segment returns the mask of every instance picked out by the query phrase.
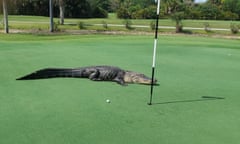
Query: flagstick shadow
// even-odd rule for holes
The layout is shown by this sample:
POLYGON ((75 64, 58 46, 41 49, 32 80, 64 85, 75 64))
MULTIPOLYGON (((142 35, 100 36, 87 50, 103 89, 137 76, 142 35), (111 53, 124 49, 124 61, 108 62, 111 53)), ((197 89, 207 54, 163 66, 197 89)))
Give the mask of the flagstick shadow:
POLYGON ((219 100, 223 100, 226 98, 222 97, 208 96, 202 96, 202 98, 200 99, 184 100, 179 100, 164 102, 156 103, 152 103, 152 105, 164 104, 168 104, 181 103, 185 103, 200 102, 206 101, 219 100))

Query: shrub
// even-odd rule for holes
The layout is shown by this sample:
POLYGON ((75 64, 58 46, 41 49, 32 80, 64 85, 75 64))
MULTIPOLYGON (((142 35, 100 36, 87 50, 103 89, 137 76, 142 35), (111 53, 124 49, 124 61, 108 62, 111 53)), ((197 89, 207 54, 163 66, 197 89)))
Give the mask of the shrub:
POLYGON ((189 11, 189 13, 186 13, 185 18, 196 19, 200 19, 201 17, 201 12, 200 11, 196 9, 191 9, 193 10, 189 11))
POLYGON ((55 31, 60 31, 59 25, 60 25, 59 21, 55 22, 54 20, 53 25, 54 32, 55 31))
POLYGON ((132 21, 131 21, 128 19, 124 21, 125 28, 129 30, 133 30, 134 28, 132 26, 132 21))
POLYGON ((181 33, 187 34, 191 34, 194 33, 190 30, 185 30, 187 29, 183 30, 182 28, 181 33))
POLYGON ((146 8, 145 9, 146 12, 145 17, 142 18, 151 19, 156 18, 156 8, 153 4, 152 6, 150 6, 146 8))
POLYGON ((0 25, 4 23, 4 19, 2 17, 0 13, 0 25))
POLYGON ((238 14, 230 12, 231 11, 225 11, 227 12, 223 12, 223 19, 226 20, 237 20, 239 18, 238 14))
POLYGON ((102 25, 104 29, 108 29, 108 25, 106 21, 102 21, 102 25))
POLYGON ((156 7, 153 5, 151 5, 147 7, 142 7, 139 5, 133 5, 124 3, 124 4, 121 5, 119 9, 118 7, 117 14, 118 18, 131 19, 150 19, 155 18, 156 14, 156 7))
POLYGON ((201 5, 200 4, 199 11, 201 11, 201 17, 203 17, 205 19, 212 19, 217 20, 215 19, 220 19, 222 14, 220 8, 215 5, 206 3, 201 5))
POLYGON ((151 21, 150 24, 150 26, 151 30, 155 30, 156 28, 156 22, 155 21, 151 21))
POLYGON ((149 7, 142 9, 140 9, 134 12, 132 15, 133 18, 142 19, 151 19, 155 18, 156 14, 156 8, 153 6, 149 6, 149 7))
POLYGON ((131 18, 131 14, 129 13, 128 9, 127 9, 123 7, 122 7, 118 9, 117 12, 117 17, 120 18, 128 19, 131 18))
POLYGON ((80 21, 78 24, 78 28, 81 29, 86 29, 86 24, 84 22, 80 21))
POLYGON ((93 16, 97 18, 107 18, 108 16, 108 12, 102 8, 100 7, 96 7, 93 11, 93 16))
POLYGON ((204 29, 206 32, 210 32, 211 31, 210 24, 208 22, 204 22, 206 23, 203 23, 204 27, 204 29))
POLYGON ((137 19, 142 19, 143 16, 145 12, 144 9, 141 9, 132 13, 132 18, 137 19))
POLYGON ((238 25, 234 23, 231 23, 230 26, 231 31, 233 34, 237 34, 239 31, 240 27, 239 23, 238 25))

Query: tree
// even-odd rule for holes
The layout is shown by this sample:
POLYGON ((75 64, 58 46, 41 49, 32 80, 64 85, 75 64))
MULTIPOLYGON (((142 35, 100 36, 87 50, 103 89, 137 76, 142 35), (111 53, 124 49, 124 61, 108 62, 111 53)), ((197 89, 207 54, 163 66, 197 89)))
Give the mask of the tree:
POLYGON ((6 0, 3 0, 3 9, 4 19, 4 23, 5 33, 9 33, 8 20, 8 16, 7 5, 6 0))
POLYGON ((182 32, 183 24, 182 26, 182 21, 184 18, 184 12, 174 12, 176 13, 172 14, 171 18, 174 22, 175 20, 176 26, 176 33, 182 32))
POLYGON ((222 5, 220 4, 224 1, 222 0, 208 0, 208 2, 209 2, 216 5, 222 5))
POLYGON ((45 16, 49 16, 49 0, 18 0, 16 8, 17 14, 24 15, 30 15, 45 16))
POLYGON ((155 18, 156 9, 156 5, 154 5, 154 1, 144 0, 119 0, 119 7, 117 11, 117 16, 120 18, 129 19, 133 19, 137 18, 139 19, 143 19, 147 18, 148 19, 155 18))
POLYGON ((218 19, 222 19, 223 15, 222 17, 223 14, 219 7, 217 5, 210 3, 206 3, 201 5, 200 4, 199 11, 201 11, 201 16, 205 19, 216 19, 214 20, 218 19))
POLYGON ((64 17, 65 5, 64 0, 58 0, 59 10, 60 24, 63 25, 64 23, 64 17))
POLYGON ((54 28, 53 17, 53 0, 49 0, 49 10, 50 24, 50 32, 53 32, 54 30, 53 26, 54 28))
POLYGON ((128 19, 133 18, 131 16, 130 7, 132 7, 134 5, 131 0, 125 0, 122 2, 120 2, 120 6, 118 10, 117 11, 117 16, 120 18, 128 19))
POLYGON ((65 12, 64 12, 66 17, 73 18, 88 18, 92 17, 91 12, 92 10, 90 5, 88 1, 87 3, 87 0, 65 0, 65 12))
POLYGON ((164 0, 162 1, 163 5, 162 3, 163 6, 162 6, 164 10, 164 13, 167 14, 167 15, 172 13, 174 5, 175 5, 176 0, 164 0))
POLYGON ((109 10, 111 12, 116 12, 117 8, 118 10, 120 6, 120 1, 118 0, 110 0, 110 1, 109 5, 110 3, 109 10))
POLYGON ((94 15, 94 17, 100 18, 104 18, 108 16, 108 11, 110 11, 110 1, 108 0, 89 0, 86 2, 89 2, 92 12, 91 10, 92 15, 94 15))
POLYGON ((110 11, 110 0, 87 0, 87 2, 89 2, 91 6, 92 9, 93 7, 93 9, 97 7, 99 7, 107 11, 110 11))
MULTIPOLYGON (((16 4, 18 0, 6 0, 7 4, 8 15, 9 14, 16 14, 16 4)), ((0 0, 0 14, 3 14, 3 6, 2 3, 3 5, 3 0, 0 0)))
POLYGON ((177 33, 182 32, 182 21, 185 17, 185 12, 187 11, 188 7, 187 2, 186 4, 184 0, 167 0, 169 1, 165 1, 169 3, 169 8, 171 16, 170 16, 173 21, 175 21, 176 25, 176 31, 177 33))
POLYGON ((222 6, 224 11, 228 11, 234 13, 236 13, 239 17, 240 19, 240 1, 238 0, 226 0, 224 1, 222 6))

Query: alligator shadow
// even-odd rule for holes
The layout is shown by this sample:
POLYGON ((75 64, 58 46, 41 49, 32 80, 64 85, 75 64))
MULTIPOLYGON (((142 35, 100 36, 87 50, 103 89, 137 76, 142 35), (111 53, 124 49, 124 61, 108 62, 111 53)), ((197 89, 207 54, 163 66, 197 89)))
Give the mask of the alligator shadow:
POLYGON ((218 100, 222 100, 226 99, 223 97, 209 96, 202 96, 201 99, 197 99, 187 100, 179 100, 171 101, 156 103, 152 103, 152 105, 164 104, 168 104, 181 103, 185 103, 200 102, 209 101, 218 100))
MULTIPOLYGON (((151 86, 151 84, 150 84, 138 83, 141 85, 147 86, 151 86)), ((158 83, 154 84, 152 85, 154 86, 160 86, 160 84, 158 83)))

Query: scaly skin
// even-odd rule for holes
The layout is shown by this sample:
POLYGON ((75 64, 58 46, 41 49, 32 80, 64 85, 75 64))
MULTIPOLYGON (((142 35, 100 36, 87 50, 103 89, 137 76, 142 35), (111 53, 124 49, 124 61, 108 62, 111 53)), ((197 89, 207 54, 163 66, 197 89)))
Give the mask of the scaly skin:
MULTIPOLYGON (((66 77, 83 78, 87 78, 94 81, 109 81, 116 82, 121 85, 125 86, 127 83, 131 83, 142 84, 151 85, 152 81, 151 78, 148 77, 143 74, 131 71, 126 71, 117 67, 111 66, 90 66, 88 67, 83 67, 70 69, 62 68, 52 68, 42 69, 17 79, 18 80, 26 80, 45 79, 49 78, 66 77)), ((153 83, 155 85, 157 84, 157 80, 154 80, 153 83)))

